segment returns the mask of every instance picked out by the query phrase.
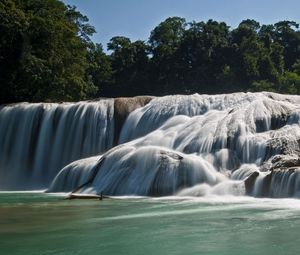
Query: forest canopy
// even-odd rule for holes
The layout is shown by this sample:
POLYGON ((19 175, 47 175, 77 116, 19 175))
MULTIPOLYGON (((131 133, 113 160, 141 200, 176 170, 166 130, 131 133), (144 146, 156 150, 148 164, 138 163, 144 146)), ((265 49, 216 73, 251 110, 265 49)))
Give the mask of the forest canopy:
POLYGON ((7 103, 23 101, 37 102, 42 101, 69 101, 89 99, 99 97, 132 96, 146 94, 156 95, 202 93, 216 94, 243 91, 271 91, 296 94, 300 94, 300 37, 299 24, 294 21, 280 21, 274 24, 262 24, 252 19, 245 19, 235 28, 229 27, 226 23, 212 20, 204 21, 187 21, 181 17, 170 17, 160 23, 151 31, 148 39, 133 41, 126 37, 118 35, 112 38, 107 45, 107 52, 102 45, 94 42, 90 38, 96 31, 88 22, 88 18, 82 14, 73 6, 68 6, 58 0, 1 0, 0 8, 0 103, 7 103))

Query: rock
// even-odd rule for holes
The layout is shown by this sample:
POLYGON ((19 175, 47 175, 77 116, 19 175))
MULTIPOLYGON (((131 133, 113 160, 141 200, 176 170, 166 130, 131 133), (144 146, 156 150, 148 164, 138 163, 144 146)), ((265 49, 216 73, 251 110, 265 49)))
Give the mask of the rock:
POLYGON ((126 119, 130 113, 136 109, 145 105, 149 103, 154 97, 152 96, 136 96, 138 97, 126 98, 116 98, 114 101, 114 120, 115 124, 114 129, 114 145, 115 147, 118 143, 119 138, 122 127, 126 119))
POLYGON ((266 176, 263 181, 262 188, 261 192, 260 197, 269 197, 270 195, 270 190, 273 174, 273 172, 269 173, 271 174, 266 175, 266 176))
POLYGON ((298 155, 275 155, 271 160, 272 166, 270 170, 280 169, 282 170, 288 168, 300 166, 300 159, 298 155))
POLYGON ((259 173, 258 172, 254 172, 244 181, 245 183, 246 195, 252 195, 256 179, 259 175, 259 173))

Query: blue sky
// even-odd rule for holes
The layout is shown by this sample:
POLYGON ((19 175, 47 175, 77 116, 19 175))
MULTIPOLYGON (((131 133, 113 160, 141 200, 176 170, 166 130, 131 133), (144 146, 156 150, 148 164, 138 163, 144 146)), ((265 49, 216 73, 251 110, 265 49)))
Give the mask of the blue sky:
POLYGON ((169 16, 179 16, 184 18, 188 21, 206 21, 211 18, 218 21, 225 21, 230 27, 235 27, 244 19, 249 18, 254 19, 263 24, 270 24, 282 20, 293 20, 300 23, 300 0, 205 0, 63 0, 64 3, 77 6, 78 10, 90 19, 90 23, 96 28, 97 32, 93 38, 93 41, 102 43, 105 49, 107 43, 111 37, 119 35, 128 37, 133 41, 138 39, 147 40, 152 29, 169 16))

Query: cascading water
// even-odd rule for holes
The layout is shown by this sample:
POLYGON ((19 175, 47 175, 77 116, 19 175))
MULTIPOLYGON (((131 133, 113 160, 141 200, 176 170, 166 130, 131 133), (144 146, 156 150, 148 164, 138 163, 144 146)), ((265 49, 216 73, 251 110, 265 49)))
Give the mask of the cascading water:
MULTIPOLYGON (((120 131, 115 137, 119 137, 119 145, 111 149, 111 145, 103 148, 101 156, 76 161, 70 164, 62 163, 61 167, 65 166, 56 177, 49 188, 50 192, 73 191, 84 193, 103 193, 107 195, 148 195, 152 196, 173 195, 202 195, 221 194, 266 196, 277 197, 300 196, 300 179, 299 175, 300 161, 298 156, 300 152, 300 97, 262 92, 264 93, 238 93, 223 95, 211 95, 169 96, 153 99, 144 106, 132 108, 130 113, 120 131)), ((67 155, 77 149, 77 143, 47 158, 43 157, 46 147, 36 146, 34 162, 55 162, 56 156, 61 163, 62 151, 67 155)), ((65 139, 63 135, 58 136, 56 141, 44 134, 45 145, 50 143, 53 148, 59 148, 58 143, 65 139)), ((40 172, 40 180, 49 174, 47 169, 41 170, 42 163, 35 165, 33 173, 40 172)), ((39 118, 30 115, 29 126, 37 125, 33 118, 39 118)), ((6 134, 11 136, 12 128, 8 128, 6 134)), ((31 139, 39 145, 40 139, 31 139)), ((73 122, 72 116, 65 123, 73 122)), ((6 150, 8 155, 15 150, 6 150)), ((81 154, 75 159, 84 158, 81 154)), ((28 156, 24 155, 25 160, 29 160, 28 156)), ((109 132, 108 124, 105 132, 109 132)), ((21 141, 25 144, 34 143, 21 141)), ((13 175, 16 179, 17 170, 13 175)), ((82 119, 80 123, 88 120, 82 119)), ((25 138, 30 139, 30 134, 25 138)), ((61 129, 55 128, 56 132, 61 129)), ((98 152, 89 154, 94 155, 98 152)))
POLYGON ((47 188, 59 170, 67 164, 75 160, 101 153, 112 147, 113 141, 114 124, 113 119, 114 110, 112 99, 93 102, 66 103, 60 104, 32 104, 24 103, 5 106, 0 111, 0 189, 16 189, 47 188))
MULTIPOLYGON (((279 154, 294 154, 299 149, 298 142, 300 136, 299 121, 299 107, 300 97, 286 96, 270 93, 237 93, 235 94, 210 96, 206 95, 174 96, 153 99, 149 104, 132 112, 127 119, 122 129, 119 142, 124 144, 104 154, 104 163, 96 167, 97 171, 94 180, 79 191, 91 193, 103 192, 113 195, 167 195, 174 194, 185 195, 230 193, 234 195, 247 193, 247 188, 244 184, 244 180, 256 172, 267 171, 262 168, 268 160, 279 154), (175 161, 166 161, 162 155, 175 155, 183 159, 175 161), (189 161, 189 166, 182 167, 182 161, 189 161), (215 178, 206 179, 208 173, 215 178), (188 170, 194 174, 185 175, 188 170), (202 167, 197 166, 201 162, 202 167)), ((248 194, 259 196, 279 196, 296 195, 299 186, 297 182, 284 182, 287 186, 294 184, 293 193, 283 193, 283 189, 273 189, 275 180, 267 194, 265 189, 251 187, 251 193, 248 186, 248 194)), ((68 172, 72 172, 73 167, 67 166, 57 177, 54 185, 68 172)), ((257 185, 253 180, 253 186, 259 186, 267 175, 262 172, 257 180, 257 185)), ((86 173, 77 169, 78 178, 82 178, 86 173)), ((60 191, 66 184, 58 186, 49 190, 60 191)))
MULTIPOLYGON (((215 171, 214 167, 206 161, 194 155, 185 155, 162 147, 150 146, 137 147, 126 145, 113 150, 104 155, 103 163, 97 166, 96 161, 91 159, 89 169, 93 169, 93 171, 98 171, 90 185, 83 187, 79 192, 86 193, 98 193, 103 192, 104 194, 117 195, 130 195, 134 194, 148 196, 173 195, 178 189, 195 185, 199 183, 206 183, 214 185, 226 179, 223 175, 215 171)), ((80 184, 87 180, 91 173, 85 170, 86 165, 79 172, 77 167, 68 166, 60 172, 49 191, 61 190, 69 185, 70 180, 75 178, 65 178, 66 175, 78 177, 74 179, 79 179, 83 180, 80 184)), ((82 161, 77 163, 83 163, 82 161)))

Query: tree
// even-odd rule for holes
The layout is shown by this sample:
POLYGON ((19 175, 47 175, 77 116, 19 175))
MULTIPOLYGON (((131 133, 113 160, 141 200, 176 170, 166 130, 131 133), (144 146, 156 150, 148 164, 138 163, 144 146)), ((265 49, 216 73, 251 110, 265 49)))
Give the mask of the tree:
POLYGON ((171 17, 160 23, 152 32, 149 39, 149 43, 151 47, 151 52, 152 56, 151 61, 151 69, 152 83, 156 85, 156 88, 154 88, 157 94, 166 94, 170 91, 175 91, 171 89, 177 87, 180 82, 180 70, 178 70, 178 66, 179 62, 177 52, 179 48, 187 25, 185 19, 178 17, 171 17))
POLYGON ((293 64, 292 68, 294 73, 295 72, 297 75, 300 75, 300 59, 296 59, 298 60, 293 64))
POLYGON ((218 93, 253 90, 258 91, 265 90, 289 93, 300 93, 300 36, 299 25, 293 21, 280 21, 275 24, 261 25, 257 21, 249 19, 243 20, 236 29, 232 29, 225 23, 212 20, 188 23, 183 17, 170 17, 160 23, 153 29, 147 42, 141 40, 133 41, 123 36, 115 36, 108 43, 108 54, 103 50, 102 45, 93 43, 90 38, 96 30, 88 23, 88 18, 77 11, 75 7, 64 5, 60 0, 1 0, 0 7, 0 103, 22 101, 52 101, 81 100, 89 97, 102 96, 110 97, 149 94, 159 95, 185 93, 218 93))
POLYGON ((132 43, 129 38, 118 36, 112 38, 108 44, 108 49, 112 52, 110 56, 113 71, 114 81, 114 96, 119 95, 123 95, 130 96, 147 93, 148 75, 148 64, 149 60, 148 55, 149 48, 144 42, 139 40, 132 43))
POLYGON ((208 20, 207 23, 203 22, 198 22, 200 23, 193 22, 189 24, 189 29, 185 31, 179 52, 179 59, 182 60, 181 66, 185 66, 184 75, 185 84, 186 83, 190 84, 189 87, 192 91, 205 92, 205 93, 225 89, 217 85, 218 80, 223 72, 226 65, 226 61, 225 57, 228 49, 229 35, 229 27, 223 22, 219 23, 212 20, 208 20))
POLYGON ((231 32, 231 41, 232 53, 231 64, 232 68, 236 74, 236 82, 240 85, 242 90, 247 90, 252 82, 253 81, 258 79, 260 74, 259 72, 258 63, 260 57, 263 53, 263 45, 258 36, 256 31, 259 27, 259 25, 253 21, 246 20, 241 22, 239 26, 231 32))
POLYGON ((293 65, 296 61, 296 60, 300 58, 300 31, 298 30, 299 26, 299 24, 293 21, 280 21, 274 25, 274 40, 283 46, 284 50, 285 68, 291 71, 293 65))
POLYGON ((1 102, 20 101, 26 100, 35 101, 77 100, 85 98, 90 90, 89 86, 92 85, 86 80, 87 58, 87 48, 90 43, 89 37, 94 33, 94 29, 87 23, 88 19, 77 11, 74 7, 66 6, 61 2, 57 0, 5 0, 1 5, 1 24, 0 51, 1 71, 6 62, 10 62, 9 66, 4 69, 6 73, 1 80, 4 94, 1 90, 1 102), (5 51, 9 48, 9 52, 5 51))
POLYGON ((17 75, 17 64, 22 56, 23 42, 23 35, 28 25, 24 12, 16 7, 14 1, 10 0, 4 0, 0 2, 0 85, 0 102, 10 102, 15 100, 15 96, 16 86, 13 81, 14 81, 17 75))
POLYGON ((109 89, 110 90, 113 83, 113 73, 112 68, 111 61, 110 57, 103 52, 103 48, 101 44, 95 44, 90 47, 87 57, 88 61, 87 75, 87 79, 91 85, 90 86, 91 89, 89 93, 91 96, 110 95, 109 89))

